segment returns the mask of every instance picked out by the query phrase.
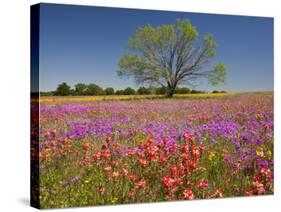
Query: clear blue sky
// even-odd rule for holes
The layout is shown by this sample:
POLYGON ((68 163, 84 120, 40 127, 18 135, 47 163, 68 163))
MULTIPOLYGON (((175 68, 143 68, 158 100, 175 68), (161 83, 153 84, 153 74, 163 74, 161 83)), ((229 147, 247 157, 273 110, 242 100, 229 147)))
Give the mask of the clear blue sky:
POLYGON ((66 82, 72 86, 78 82, 89 83, 93 82, 103 87, 112 87, 116 89, 121 89, 130 86, 136 88, 133 79, 129 80, 119 79, 116 73, 118 61, 127 48, 127 41, 133 34, 137 27, 149 24, 155 26, 163 24, 173 24, 177 18, 188 19, 197 28, 200 38, 206 33, 212 33, 219 45, 214 62, 223 62, 228 68, 227 82, 225 86, 214 87, 203 81, 194 88, 208 91, 216 89, 222 89, 230 91, 264 91, 273 90, 273 18, 217 15, 194 13, 127 9, 51 4, 41 4, 40 29, 40 91, 54 90, 60 82, 66 82))

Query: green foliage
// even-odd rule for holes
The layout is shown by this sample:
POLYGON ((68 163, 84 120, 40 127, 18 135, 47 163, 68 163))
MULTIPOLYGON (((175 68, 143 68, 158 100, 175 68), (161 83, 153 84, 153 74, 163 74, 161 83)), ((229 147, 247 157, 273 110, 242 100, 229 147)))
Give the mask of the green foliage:
POLYGON ((133 95, 137 92, 135 90, 130 87, 127 87, 124 91, 124 95, 133 95))
POLYGON ((87 85, 83 83, 79 83, 75 85, 75 94, 80 96, 81 95, 85 95, 85 92, 87 88, 87 85))
POLYGON ((54 94, 57 96, 67 96, 71 94, 70 86, 65 82, 61 83, 63 84, 59 84, 54 94))
POLYGON ((115 93, 115 95, 124 95, 124 90, 116 90, 115 93))
MULTIPOLYGON (((167 89, 165 86, 157 87, 149 86, 151 87, 146 87, 142 86, 135 90, 133 88, 129 87, 123 90, 121 89, 115 91, 113 87, 108 87, 104 89, 98 85, 93 83, 89 84, 79 83, 76 84, 73 89, 64 82, 64 83, 58 85, 57 91, 41 92, 40 93, 41 96, 51 96, 55 95, 60 96, 72 96, 95 95, 96 96, 101 95, 166 95, 167 93, 167 89)), ((185 87, 176 87, 174 93, 177 94, 187 94, 191 93, 192 94, 205 93, 204 91, 196 90, 190 90, 189 88, 185 87)), ((213 93, 226 93, 226 91, 213 91, 213 93)))
POLYGON ((85 93, 87 95, 104 95, 105 93, 103 89, 99 86, 93 83, 90 84, 86 86, 88 87, 86 88, 85 93))
POLYGON ((146 76, 146 81, 152 83, 156 81, 161 75, 160 76, 161 73, 158 67, 151 65, 153 64, 148 63, 141 57, 136 55, 124 54, 122 58, 120 60, 118 64, 119 68, 120 68, 117 72, 118 76, 123 77, 134 77, 135 83, 140 85, 143 81, 143 76, 146 76), (153 72, 148 71, 153 69, 153 72))
POLYGON ((187 94, 191 92, 191 90, 190 89, 185 87, 180 87, 182 88, 177 87, 175 90, 175 93, 178 94, 187 94))
POLYGON ((109 87, 105 89, 105 94, 108 95, 114 95, 114 89, 111 87, 109 87))
POLYGON ((55 92, 53 91, 50 91, 46 92, 40 92, 40 96, 54 96, 55 92))
POLYGON ((211 34, 206 34, 208 35, 204 35, 203 39, 204 39, 205 46, 207 50, 205 51, 207 51, 207 55, 210 57, 214 57, 216 54, 216 49, 218 45, 211 34))
POLYGON ((192 91, 189 93, 193 94, 200 94, 207 93, 205 91, 195 90, 191 90, 192 91))
POLYGON ((166 88, 162 86, 163 87, 160 87, 156 88, 156 94, 158 95, 162 95, 166 94, 166 88))
POLYGON ((143 95, 147 95, 152 94, 152 90, 150 88, 140 87, 137 91, 138 94, 143 95))
POLYGON ((221 91, 216 90, 212 91, 212 93, 227 93, 227 91, 221 91))
POLYGON ((221 84, 225 84, 226 80, 226 68, 224 64, 220 63, 214 66, 214 70, 211 72, 210 72, 208 76, 209 80, 210 83, 215 86, 221 84))
POLYGON ((70 94, 68 95, 73 96, 77 95, 75 89, 70 89, 70 94))
POLYGON ((216 49, 218 45, 211 34, 203 35, 203 43, 195 42, 199 35, 195 27, 187 20, 177 19, 175 24, 163 25, 156 27, 149 25, 137 28, 134 34, 128 41, 129 49, 119 60, 117 73, 121 77, 132 77, 136 84, 140 84, 145 83, 153 85, 160 85, 161 87, 165 87, 165 93, 172 97, 178 86, 196 78, 203 77, 208 78, 213 85, 218 85, 225 82, 226 69, 222 70, 222 64, 215 65, 214 70, 207 71, 203 71, 204 66, 210 63, 210 59, 216 55, 216 49))
POLYGON ((198 37, 198 33, 195 27, 187 20, 177 19, 175 25, 161 25, 154 28, 153 26, 149 25, 143 27, 139 27, 131 39, 129 39, 129 47, 135 50, 141 51, 148 56, 153 56, 153 51, 157 51, 160 49, 168 48, 172 48, 179 39, 183 42, 187 43, 191 43, 193 41, 198 37))

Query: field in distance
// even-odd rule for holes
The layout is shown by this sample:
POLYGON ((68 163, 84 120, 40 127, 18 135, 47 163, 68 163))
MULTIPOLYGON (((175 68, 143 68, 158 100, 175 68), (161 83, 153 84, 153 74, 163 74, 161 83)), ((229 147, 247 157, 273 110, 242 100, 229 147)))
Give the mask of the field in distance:
MULTIPOLYGON (((103 96, 41 96, 39 101, 42 102, 46 103, 50 102, 62 102, 89 101, 99 101, 126 100, 132 100, 153 99, 163 99, 167 98, 163 95, 105 95, 103 96)), ((175 94, 173 98, 174 99, 202 99, 220 97, 230 96, 237 95, 245 95, 249 94, 256 95, 273 95, 273 93, 271 92, 245 92, 241 93, 214 93, 192 94, 175 94)))

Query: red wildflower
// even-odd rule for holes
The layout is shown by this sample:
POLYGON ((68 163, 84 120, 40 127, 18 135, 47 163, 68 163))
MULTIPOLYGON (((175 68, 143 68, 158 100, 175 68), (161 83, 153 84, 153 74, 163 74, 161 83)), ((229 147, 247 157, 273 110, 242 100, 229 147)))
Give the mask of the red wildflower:
POLYGON ((134 191, 133 190, 129 190, 128 192, 128 196, 131 197, 134 195, 134 191))
POLYGON ((56 146, 57 144, 55 140, 53 140, 49 142, 51 148, 57 147, 56 146))
POLYGON ((128 174, 128 169, 124 168, 122 168, 122 171, 125 176, 129 175, 128 174))
POLYGON ((56 136, 57 129, 55 128, 53 129, 51 129, 50 134, 53 138, 54 137, 56 136))
POLYGON ((189 133, 184 133, 183 136, 184 137, 186 141, 188 141, 192 144, 194 144, 195 140, 195 137, 191 135, 187 134, 189 133))
POLYGON ((264 194, 266 191, 262 182, 258 180, 257 180, 255 181, 254 181, 252 185, 253 185, 253 186, 256 190, 258 194, 264 194))
POLYGON ((244 194, 245 192, 245 195, 250 196, 254 195, 254 190, 252 189, 249 189, 245 190, 244 194))
POLYGON ((105 167, 103 170, 106 172, 111 172, 112 171, 112 167, 108 166, 109 167, 105 167))
POLYGON ((145 188, 147 183, 146 182, 144 179, 141 179, 139 182, 135 183, 135 187, 136 189, 145 188))
POLYGON ((139 158, 138 161, 139 165, 140 165, 144 167, 148 164, 148 161, 142 158, 139 158))
POLYGON ((109 160, 111 156, 110 151, 106 149, 106 151, 105 149, 102 153, 102 157, 106 159, 107 160, 109 160))
POLYGON ((153 143, 154 140, 151 138, 150 137, 147 141, 148 145, 149 144, 153 143))
POLYGON ((157 155, 158 147, 154 145, 152 146, 150 146, 147 153, 147 157, 152 158, 153 158, 157 155))
POLYGON ((107 147, 104 143, 101 147, 102 150, 106 150, 107 148, 107 147))
POLYGON ((200 152, 198 148, 196 147, 198 146, 192 145, 191 150, 192 148, 192 155, 196 157, 197 159, 200 158, 200 152))
POLYGON ((191 200, 195 198, 194 197, 192 190, 188 189, 185 189, 183 192, 183 198, 187 200, 191 200))
POLYGON ((191 169, 195 169, 197 167, 197 163, 195 161, 191 161, 189 165, 189 166, 191 169))
POLYGON ((178 170, 179 175, 184 175, 186 170, 186 168, 185 167, 181 165, 179 168, 179 172, 178 170))
POLYGON ((137 177, 136 175, 130 175, 130 180, 132 181, 136 181, 137 177))
POLYGON ((199 149, 201 153, 205 150, 205 146, 202 144, 200 144, 199 149))
POLYGON ((252 178, 256 181, 260 181, 261 180, 259 175, 256 175, 252 178))
POLYGON ((270 169, 262 168, 261 168, 260 172, 263 177, 271 177, 272 175, 272 173, 270 169))
POLYGON ((184 138, 187 139, 188 139, 189 135, 186 131, 183 135, 184 138))
POLYGON ((171 166, 170 169, 172 175, 175 175, 177 171, 177 166, 175 164, 171 166))
POLYGON ((191 158, 189 154, 187 153, 182 155, 183 159, 184 162, 188 162, 191 158))
POLYGON ((47 140, 50 136, 50 132, 48 130, 44 135, 44 136, 47 140))
POLYGON ((105 191, 105 187, 101 185, 98 186, 98 191, 103 195, 105 191))
POLYGON ((194 144, 195 140, 195 137, 193 136, 189 136, 188 139, 189 142, 193 144, 194 144))
POLYGON ((97 160, 100 160, 101 156, 101 152, 97 150, 94 152, 92 157, 97 160))
POLYGON ((169 176, 164 176, 162 179, 163 186, 166 188, 173 188, 174 187, 176 182, 175 179, 169 176))
POLYGON ((84 142, 82 145, 82 146, 84 150, 87 150, 93 145, 89 142, 84 142))
POLYGON ((144 147, 144 143, 141 141, 138 142, 138 147, 141 148, 143 148, 144 147))
POLYGON ((222 198, 223 197, 223 193, 221 189, 216 189, 216 191, 209 197, 212 198, 222 198))
POLYGON ((106 137, 106 142, 109 143, 113 140, 112 139, 111 137, 106 137))
POLYGON ((166 146, 166 144, 168 141, 168 137, 166 135, 163 140, 163 142, 166 146))
POLYGON ((181 152, 184 153, 188 153, 189 151, 189 145, 185 143, 183 143, 181 148, 181 152))
POLYGON ((208 187, 208 182, 206 181, 198 181, 196 184, 198 188, 200 188, 204 189, 208 187))
POLYGON ((161 163, 167 163, 167 161, 168 161, 166 157, 162 156, 160 156, 159 161, 161 163))
POLYGON ((113 179, 114 178, 118 178, 119 176, 119 172, 118 171, 114 171, 112 174, 113 179))

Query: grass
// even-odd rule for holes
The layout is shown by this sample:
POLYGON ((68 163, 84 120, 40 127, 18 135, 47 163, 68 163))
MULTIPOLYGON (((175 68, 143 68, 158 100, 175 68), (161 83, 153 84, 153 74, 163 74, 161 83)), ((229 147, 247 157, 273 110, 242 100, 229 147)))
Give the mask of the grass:
POLYGON ((269 93, 246 93, 244 94, 203 94, 177 95, 172 99, 167 99, 162 96, 110 96, 88 97, 44 97, 40 99, 41 106, 40 121, 41 133, 39 137, 40 151, 38 152, 40 163, 40 208, 64 207, 162 201, 198 199, 269 194, 273 194, 273 96, 269 93), (141 101, 130 101, 126 102, 117 100, 134 100, 134 97, 141 101))
MULTIPOLYGON (((63 102, 71 102, 90 101, 112 101, 133 100, 146 100, 161 99, 165 99, 167 98, 163 95, 119 95, 117 96, 114 95, 110 96, 65 96, 67 97, 59 96, 44 96, 40 97, 40 102, 48 103, 63 102)), ((235 93, 221 93, 211 94, 205 93, 207 94, 175 94, 173 98, 176 99, 196 99, 220 97, 232 95, 235 95, 235 93)))

